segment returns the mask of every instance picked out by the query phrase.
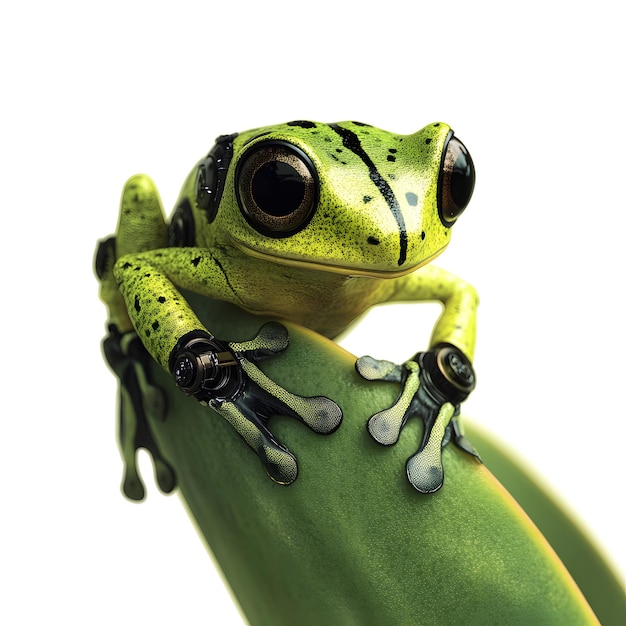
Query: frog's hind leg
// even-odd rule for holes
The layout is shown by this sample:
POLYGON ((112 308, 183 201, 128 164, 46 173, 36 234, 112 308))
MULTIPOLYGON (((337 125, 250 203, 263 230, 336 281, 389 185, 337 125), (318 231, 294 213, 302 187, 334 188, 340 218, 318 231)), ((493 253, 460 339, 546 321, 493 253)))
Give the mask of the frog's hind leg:
POLYGON ((150 367, 150 357, 138 339, 128 314, 125 302, 113 274, 113 267, 120 256, 168 246, 168 231, 161 202, 157 189, 149 177, 141 174, 132 177, 126 182, 122 194, 118 222, 115 235, 99 242, 96 252, 95 269, 100 285, 100 296, 108 310, 108 334, 103 343, 103 350, 107 361, 119 380, 120 391, 119 410, 119 438, 124 464, 123 490, 126 496, 135 500, 143 499, 145 490, 136 465, 137 450, 141 448, 148 450, 153 459, 157 482, 163 491, 168 492, 174 488, 176 482, 171 468, 161 455, 149 425, 149 417, 161 421, 165 416, 165 395, 151 380, 149 373, 150 367))
POLYGON ((145 449, 150 453, 154 464, 156 482, 163 493, 169 493, 177 486, 174 471, 161 454, 150 427, 145 411, 144 395, 135 369, 130 367, 123 381, 123 389, 120 410, 119 438, 124 462, 124 472, 122 486, 124 494, 129 498, 135 500, 142 500, 145 495, 145 489, 137 467, 137 453, 139 449, 145 449))
POLYGON ((166 402, 164 392, 152 382, 149 371, 149 355, 134 333, 119 333, 113 326, 103 344, 103 350, 106 359, 119 380, 120 395, 119 402, 119 426, 118 435, 124 466, 122 488, 125 495, 132 500, 142 500, 145 495, 145 489, 137 468, 137 450, 144 448, 151 454, 154 464, 157 483, 163 492, 168 493, 174 489, 176 482, 174 472, 161 454, 150 427, 150 419, 164 421, 166 413, 166 402))

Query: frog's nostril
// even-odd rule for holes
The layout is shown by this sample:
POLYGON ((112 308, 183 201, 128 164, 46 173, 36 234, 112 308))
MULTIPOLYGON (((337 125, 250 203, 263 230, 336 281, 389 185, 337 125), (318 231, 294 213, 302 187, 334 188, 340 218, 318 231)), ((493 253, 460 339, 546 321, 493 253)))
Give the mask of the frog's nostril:
POLYGON ((468 205, 473 192, 475 181, 475 170, 471 156, 462 142, 452 134, 446 147, 440 170, 438 192, 438 206, 441 219, 445 226, 451 226, 468 205))

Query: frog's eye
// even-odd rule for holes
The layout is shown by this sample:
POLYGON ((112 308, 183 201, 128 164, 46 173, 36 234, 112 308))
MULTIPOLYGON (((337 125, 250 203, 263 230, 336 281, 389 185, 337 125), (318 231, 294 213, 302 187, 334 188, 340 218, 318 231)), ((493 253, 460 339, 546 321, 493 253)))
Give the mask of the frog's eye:
POLYGON ((210 224, 215 219, 224 187, 227 172, 232 156, 232 143, 237 134, 224 135, 217 138, 216 143, 207 156, 199 165, 196 177, 196 199, 198 208, 205 213, 210 224))
POLYGON ((438 191, 438 201, 439 213, 441 220, 445 226, 451 227, 470 202, 475 182, 475 171, 472 159, 464 144, 451 133, 446 146, 440 169, 438 191))
POLYGON ((256 230, 271 237, 286 237, 304 228, 312 216, 317 205, 318 189, 318 181, 316 171, 309 157, 301 150, 289 143, 277 141, 266 141, 258 144, 242 157, 236 170, 236 190, 240 208, 247 221, 256 230))

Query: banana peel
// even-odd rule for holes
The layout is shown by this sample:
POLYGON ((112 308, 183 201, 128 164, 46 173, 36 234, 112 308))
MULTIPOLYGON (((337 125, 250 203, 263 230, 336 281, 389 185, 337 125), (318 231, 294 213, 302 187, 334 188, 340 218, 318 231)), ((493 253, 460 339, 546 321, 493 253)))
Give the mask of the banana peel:
MULTIPOLYGON (((297 421, 279 416, 271 417, 273 433, 296 455, 301 473, 291 486, 278 485, 267 478, 258 459, 227 422, 209 408, 182 394, 167 374, 152 362, 131 387, 121 386, 122 442, 134 431, 157 460, 157 475, 165 492, 174 488, 174 478, 189 512, 226 578, 246 620, 252 625, 349 625, 552 624, 621 624, 626 611, 626 600, 622 587, 594 547, 570 519, 494 442, 471 427, 465 432, 483 456, 485 464, 450 444, 443 449, 445 481, 441 491, 426 496, 415 491, 406 479, 405 464, 421 440, 420 419, 407 424, 397 445, 383 448, 371 439, 365 426, 369 416, 392 403, 399 389, 392 383, 363 380, 354 370, 355 357, 325 338, 287 322, 291 345, 282 355, 264 361, 261 368, 280 385, 302 396, 326 395, 338 403, 345 413, 341 427, 331 435, 316 434, 297 421), (148 400, 138 405, 137 391, 148 400), (544 535, 524 509, 534 517, 544 535)), ((225 303, 184 293, 203 323, 223 340, 251 339, 265 320, 225 303)), ((126 444, 121 453, 134 474, 135 448, 126 444)), ((131 497, 142 498, 144 489, 126 476, 131 497)))
POLYGON ((476 445, 486 466, 521 506, 556 552, 580 588, 602 624, 618 626, 626 622, 626 591, 617 574, 587 533, 560 502, 558 496, 549 492, 540 479, 533 475, 507 446, 473 423, 468 421, 465 430, 466 435, 476 445))

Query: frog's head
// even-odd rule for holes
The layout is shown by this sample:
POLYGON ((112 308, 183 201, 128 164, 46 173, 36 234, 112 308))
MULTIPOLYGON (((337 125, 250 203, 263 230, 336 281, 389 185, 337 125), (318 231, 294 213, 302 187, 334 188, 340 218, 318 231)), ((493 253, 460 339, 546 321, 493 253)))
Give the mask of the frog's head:
POLYGON ((414 134, 401 136, 355 122, 332 124, 298 121, 219 138, 211 153, 192 171, 183 189, 182 197, 194 214, 195 243, 200 246, 231 245, 248 255, 287 265, 309 267, 353 275, 396 276, 413 270, 439 254, 449 242, 451 227, 470 201, 474 184, 474 167, 469 153, 447 125, 440 123, 431 124, 414 134))

